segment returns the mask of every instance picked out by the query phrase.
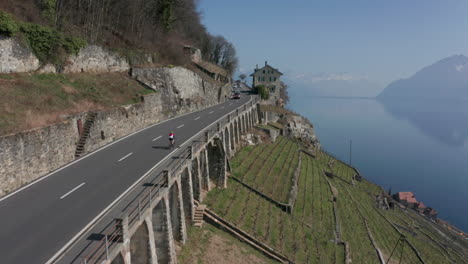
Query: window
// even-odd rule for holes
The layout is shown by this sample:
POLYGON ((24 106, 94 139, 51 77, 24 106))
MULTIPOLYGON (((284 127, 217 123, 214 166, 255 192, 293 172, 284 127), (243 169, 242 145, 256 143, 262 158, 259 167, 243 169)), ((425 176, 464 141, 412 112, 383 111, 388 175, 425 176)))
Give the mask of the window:
POLYGON ((269 81, 271 82, 272 81, 272 77, 269 77, 269 81))
POLYGON ((265 70, 263 70, 264 75, 265 74, 265 70))
POLYGON ((276 77, 275 76, 273 81, 276 81, 276 77))

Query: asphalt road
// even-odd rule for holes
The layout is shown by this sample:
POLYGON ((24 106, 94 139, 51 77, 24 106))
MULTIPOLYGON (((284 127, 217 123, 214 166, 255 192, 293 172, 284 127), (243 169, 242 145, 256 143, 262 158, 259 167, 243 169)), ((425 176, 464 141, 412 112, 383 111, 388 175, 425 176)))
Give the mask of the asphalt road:
POLYGON ((171 130, 175 133, 177 146, 181 144, 224 115, 232 111, 250 99, 249 95, 244 95, 238 100, 230 100, 225 103, 179 117, 156 125, 146 129, 84 157, 78 161, 70 164, 11 196, 0 201, 0 263, 4 264, 45 263, 93 219, 142 176, 156 164, 167 156, 173 150, 168 150, 168 135, 171 130))

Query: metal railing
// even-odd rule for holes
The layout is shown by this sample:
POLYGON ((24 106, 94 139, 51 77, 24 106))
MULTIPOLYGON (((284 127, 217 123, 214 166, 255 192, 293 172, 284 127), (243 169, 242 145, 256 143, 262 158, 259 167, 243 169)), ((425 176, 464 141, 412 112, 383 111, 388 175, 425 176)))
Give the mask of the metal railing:
POLYGON ((121 221, 127 217, 129 230, 142 219, 144 211, 150 208, 154 199, 158 197, 164 188, 168 187, 171 177, 175 177, 176 173, 192 158, 192 154, 197 152, 219 132, 225 125, 230 123, 233 118, 238 116, 247 110, 247 105, 252 106, 259 101, 258 96, 253 96, 251 101, 248 102, 222 117, 212 124, 199 132, 200 135, 191 140, 188 146, 184 147, 183 150, 177 152, 176 156, 172 156, 170 161, 166 161, 163 165, 166 169, 156 174, 157 168, 154 168, 147 177, 150 181, 144 185, 151 188, 146 189, 137 195, 122 212, 122 218, 116 220, 102 232, 102 238, 89 252, 81 263, 86 264, 95 264, 100 263, 105 260, 109 260, 109 252, 116 247, 119 243, 123 242, 123 227, 121 221))

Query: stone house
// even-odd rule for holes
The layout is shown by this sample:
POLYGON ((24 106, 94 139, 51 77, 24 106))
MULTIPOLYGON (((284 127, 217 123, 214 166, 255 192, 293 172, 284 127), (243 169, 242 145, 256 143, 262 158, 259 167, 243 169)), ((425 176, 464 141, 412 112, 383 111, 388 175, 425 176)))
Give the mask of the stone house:
POLYGON ((257 65, 254 71, 250 76, 252 76, 252 87, 255 87, 259 85, 263 85, 269 90, 270 96, 274 101, 280 100, 280 89, 283 87, 280 80, 280 76, 283 75, 279 70, 272 67, 272 66, 268 65, 267 61, 265 61, 265 66, 259 69, 257 65))

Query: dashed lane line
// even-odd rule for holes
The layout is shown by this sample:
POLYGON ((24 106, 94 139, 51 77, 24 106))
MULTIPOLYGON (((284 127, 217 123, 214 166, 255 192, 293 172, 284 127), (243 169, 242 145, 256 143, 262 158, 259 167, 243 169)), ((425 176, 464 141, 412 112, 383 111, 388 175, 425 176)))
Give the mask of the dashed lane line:
POLYGON ((118 162, 124 161, 123 160, 125 159, 134 153, 130 153, 118 160, 118 162))
POLYGON ((211 112, 208 113, 211 114, 215 111, 211 111, 211 112))
POLYGON ((152 140, 153 142, 157 140, 163 136, 159 136, 157 137, 152 140))
POLYGON ((180 128, 184 126, 184 124, 181 125, 176 128, 180 128))
POLYGON ((201 118, 199 117, 198 117, 193 120, 197 120, 201 118))
POLYGON ((63 199, 69 195, 73 192, 75 191, 84 185, 85 185, 85 182, 82 183, 68 192, 59 198, 62 199, 63 199))

